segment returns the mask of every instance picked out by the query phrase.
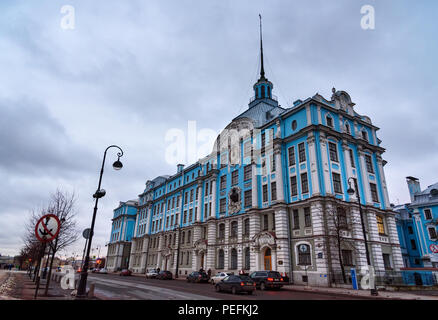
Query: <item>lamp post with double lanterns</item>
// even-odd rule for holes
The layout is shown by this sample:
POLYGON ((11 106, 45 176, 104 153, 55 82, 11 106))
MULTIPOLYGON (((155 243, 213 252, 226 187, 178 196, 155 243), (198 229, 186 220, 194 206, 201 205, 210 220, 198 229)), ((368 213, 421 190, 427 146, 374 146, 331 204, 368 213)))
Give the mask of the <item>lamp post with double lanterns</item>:
MULTIPOLYGON (((367 239, 364 221, 363 217, 363 213, 361 203, 361 201, 356 179, 355 180, 352 176, 348 179, 349 187, 347 193, 351 196, 355 194, 355 192, 357 196, 359 209, 362 228, 364 239, 365 248, 368 267, 369 273, 369 277, 371 277, 371 268, 372 269, 367 239), (351 181, 353 181, 354 186, 354 190, 351 186, 351 181)), ((370 294, 374 296, 378 296, 378 292, 375 286, 375 281, 372 281, 373 285, 371 286, 370 287, 370 294)), ((369 280, 371 284, 371 278, 369 280)))
POLYGON ((113 148, 117 148, 121 151, 117 153, 118 159, 113 164, 113 168, 116 170, 120 170, 123 166, 119 158, 123 156, 123 150, 119 147, 115 145, 111 145, 105 149, 104 155, 101 168, 99 181, 97 190, 93 196, 96 199, 93 214, 90 233, 88 241, 87 252, 86 251, 85 261, 82 270, 76 297, 77 299, 81 299, 86 298, 86 287, 88 271, 89 263, 89 259, 91 247, 94 228, 98 202, 99 198, 105 197, 106 191, 103 189, 101 189, 102 178, 104 170, 104 166, 108 149, 113 148))

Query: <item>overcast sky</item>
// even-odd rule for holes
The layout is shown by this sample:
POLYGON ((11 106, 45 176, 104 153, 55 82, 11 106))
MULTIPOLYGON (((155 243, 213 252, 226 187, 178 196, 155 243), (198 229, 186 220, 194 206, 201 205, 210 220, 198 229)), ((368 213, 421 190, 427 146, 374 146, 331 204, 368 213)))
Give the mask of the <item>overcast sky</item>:
MULTIPOLYGON (((99 203, 93 247, 102 246, 101 256, 110 237, 112 211, 120 200, 134 199, 144 190, 145 182, 159 175, 176 173, 176 165, 165 163, 165 153, 169 143, 165 141, 166 132, 174 127, 187 132, 188 121, 195 120, 198 130, 205 128, 220 132, 233 118, 246 109, 259 68, 259 12, 263 17, 265 71, 282 106, 289 108, 296 99, 304 99, 318 93, 330 99, 332 87, 350 93, 357 112, 369 116, 379 129, 378 136, 387 150, 383 157, 388 163, 385 168, 391 203, 404 203, 410 200, 404 177, 411 175, 419 178, 423 189, 438 181, 438 92, 436 76, 438 51, 436 14, 438 7, 437 1, 366 0, 258 1, 162 1, 99 1, 73 0, 33 1, 1 0, 0 8, 0 254, 18 254, 25 223, 30 210, 44 206, 56 188, 76 193, 79 230, 90 227, 93 205, 92 195, 96 190, 103 151, 109 145, 117 143, 124 151, 122 171, 113 171, 110 164, 116 160, 116 150, 109 152, 102 186, 108 193, 99 203), (375 9, 375 30, 361 29, 362 5, 372 5, 375 9), (75 10, 74 29, 64 29, 66 13, 60 13, 63 5, 72 5, 75 10)), ((83 238, 67 252, 82 252, 83 238)))

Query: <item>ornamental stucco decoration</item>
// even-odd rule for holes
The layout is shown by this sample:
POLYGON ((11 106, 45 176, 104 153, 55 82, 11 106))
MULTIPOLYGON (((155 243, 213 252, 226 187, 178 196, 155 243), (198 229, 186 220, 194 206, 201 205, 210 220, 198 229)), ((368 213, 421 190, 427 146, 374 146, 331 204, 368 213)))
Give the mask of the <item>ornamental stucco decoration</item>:
POLYGON ((228 212, 231 214, 238 213, 241 209, 241 191, 239 187, 237 186, 233 187, 232 187, 228 194, 229 201, 228 202, 228 212))
POLYGON ((261 232, 254 237, 253 240, 256 246, 261 247, 265 245, 274 246, 276 243, 275 237, 270 233, 268 232, 261 232))

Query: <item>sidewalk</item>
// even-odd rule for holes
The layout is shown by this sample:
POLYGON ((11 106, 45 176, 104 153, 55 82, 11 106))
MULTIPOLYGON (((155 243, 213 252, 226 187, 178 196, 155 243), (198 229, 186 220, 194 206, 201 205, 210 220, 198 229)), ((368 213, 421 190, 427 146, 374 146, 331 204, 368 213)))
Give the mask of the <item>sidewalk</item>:
POLYGON ((398 300, 438 300, 438 296, 423 295, 417 294, 410 292, 397 292, 380 290, 378 291, 379 295, 377 296, 371 296, 369 290, 358 290, 339 288, 313 287, 307 287, 303 285, 287 285, 282 288, 289 290, 301 292, 309 292, 324 293, 354 297, 357 297, 373 299, 382 299, 389 300, 387 299, 398 300))

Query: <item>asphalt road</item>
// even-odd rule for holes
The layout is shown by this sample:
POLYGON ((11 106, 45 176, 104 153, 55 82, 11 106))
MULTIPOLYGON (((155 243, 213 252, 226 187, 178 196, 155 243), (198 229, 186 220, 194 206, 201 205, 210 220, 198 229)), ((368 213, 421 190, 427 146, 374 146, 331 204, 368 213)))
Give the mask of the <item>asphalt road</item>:
POLYGON ((215 292, 213 285, 205 283, 188 283, 184 280, 159 280, 136 276, 120 276, 117 274, 89 274, 88 279, 88 284, 95 283, 95 296, 101 299, 134 300, 213 300, 219 299, 234 300, 357 300, 358 298, 340 295, 294 291, 283 288, 279 290, 270 290, 262 291, 258 290, 252 295, 243 294, 219 293, 215 292))

